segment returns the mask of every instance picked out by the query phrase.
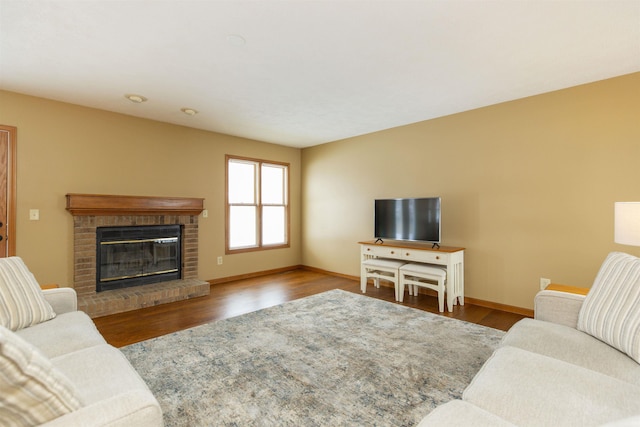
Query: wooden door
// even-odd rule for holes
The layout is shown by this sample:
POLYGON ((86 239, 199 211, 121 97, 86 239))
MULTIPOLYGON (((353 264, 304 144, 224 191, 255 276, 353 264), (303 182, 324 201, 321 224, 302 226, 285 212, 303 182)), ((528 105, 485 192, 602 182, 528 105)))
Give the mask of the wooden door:
POLYGON ((5 257, 15 255, 15 206, 16 138, 17 131, 15 127, 4 126, 0 125, 0 257, 5 257))

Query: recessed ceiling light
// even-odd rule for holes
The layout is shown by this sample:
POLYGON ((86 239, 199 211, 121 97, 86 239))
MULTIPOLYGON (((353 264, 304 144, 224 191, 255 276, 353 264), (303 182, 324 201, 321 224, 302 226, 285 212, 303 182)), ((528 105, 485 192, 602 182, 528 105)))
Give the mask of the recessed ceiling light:
POLYGON ((194 115, 198 114, 198 111, 194 109, 190 108, 181 108, 180 112, 181 111, 186 114, 190 116, 194 116, 194 115))
POLYGON ((141 95, 133 94, 126 94, 125 97, 131 101, 135 103, 142 103, 147 101, 147 98, 141 95))
POLYGON ((233 46, 242 46, 246 44, 246 42, 245 38, 239 35, 235 34, 229 34, 231 35, 227 35, 227 43, 233 46))

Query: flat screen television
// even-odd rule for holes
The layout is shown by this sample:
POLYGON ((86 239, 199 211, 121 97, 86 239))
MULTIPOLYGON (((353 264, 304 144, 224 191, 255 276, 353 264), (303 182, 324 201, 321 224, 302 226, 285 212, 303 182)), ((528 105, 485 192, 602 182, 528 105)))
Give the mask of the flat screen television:
POLYGON ((421 198, 379 199, 375 200, 375 237, 381 240, 385 239, 426 242, 439 244, 441 239, 441 197, 426 197, 421 198))

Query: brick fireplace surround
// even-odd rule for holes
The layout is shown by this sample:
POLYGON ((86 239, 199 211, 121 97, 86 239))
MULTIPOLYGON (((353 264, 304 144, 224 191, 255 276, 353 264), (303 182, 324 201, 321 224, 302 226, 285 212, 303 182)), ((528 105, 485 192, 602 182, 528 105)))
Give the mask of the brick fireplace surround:
POLYGON ((203 208, 203 199, 92 195, 80 194, 67 194, 67 209, 73 215, 74 225, 74 288, 78 295, 78 309, 84 311, 92 318, 206 295, 210 293, 210 283, 197 279, 198 269, 198 216, 203 208), (168 224, 179 224, 183 226, 182 237, 182 279, 126 288, 96 292, 96 227, 112 226, 168 225, 168 224))

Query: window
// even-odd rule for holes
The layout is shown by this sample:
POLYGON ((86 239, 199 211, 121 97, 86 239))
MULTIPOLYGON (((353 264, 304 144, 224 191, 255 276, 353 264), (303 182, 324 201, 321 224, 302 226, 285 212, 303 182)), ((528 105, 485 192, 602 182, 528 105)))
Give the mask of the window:
POLYGON ((288 173, 289 165, 285 163, 272 162, 254 159, 226 156, 226 176, 227 180, 226 199, 226 253, 289 247, 289 215, 288 192, 289 184, 288 173))

